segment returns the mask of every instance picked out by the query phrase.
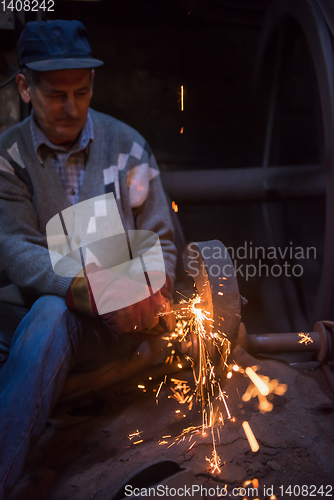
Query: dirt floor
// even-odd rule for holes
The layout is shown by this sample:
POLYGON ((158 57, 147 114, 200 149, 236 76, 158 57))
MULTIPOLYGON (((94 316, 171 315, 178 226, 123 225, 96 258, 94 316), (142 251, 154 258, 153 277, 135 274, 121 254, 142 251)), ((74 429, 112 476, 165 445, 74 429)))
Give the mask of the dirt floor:
MULTIPOLYGON (((333 399, 322 391, 308 371, 294 369, 280 361, 254 359, 238 346, 231 357, 241 367, 257 365, 259 373, 288 386, 285 394, 268 396, 273 406, 272 411, 264 413, 259 412, 257 396, 246 403, 241 398, 249 385, 249 377, 236 371, 225 387, 232 419, 226 419, 220 430, 220 441, 216 448, 222 461, 221 472, 212 474, 207 458, 211 457, 213 448, 211 436, 193 435, 189 442, 190 433, 178 444, 171 445, 185 427, 201 425, 201 414, 198 407, 189 410, 170 397, 172 393, 168 383, 163 385, 156 404, 156 392, 163 377, 150 381, 146 375, 136 381, 145 386, 146 393, 141 389, 104 399, 95 399, 94 403, 72 412, 72 426, 60 429, 63 419, 55 414, 51 425, 47 427, 30 458, 26 471, 9 500, 110 500, 122 484, 138 471, 154 463, 165 460, 174 461, 184 470, 159 483, 169 485, 170 497, 181 498, 182 491, 178 496, 172 487, 197 485, 191 498, 219 498, 224 495, 233 498, 284 498, 322 498, 334 496, 334 471, 333 399), (258 452, 252 452, 241 424, 245 420, 249 422, 260 446, 258 452), (137 431, 141 433, 130 440, 128 436, 137 431), (258 485, 258 491, 248 489, 258 485)), ((180 370, 174 377, 192 382, 192 372, 180 370)), ((142 490, 143 498, 149 491, 142 490)), ((65 418, 63 425, 69 425, 65 418)), ((313 367, 309 362, 305 367, 313 367)))

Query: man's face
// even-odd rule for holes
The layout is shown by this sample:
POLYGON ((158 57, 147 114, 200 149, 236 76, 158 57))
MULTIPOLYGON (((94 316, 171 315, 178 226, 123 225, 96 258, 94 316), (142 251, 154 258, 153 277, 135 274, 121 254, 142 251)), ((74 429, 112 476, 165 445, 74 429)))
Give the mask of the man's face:
POLYGON ((46 136, 52 143, 60 145, 69 146, 75 142, 86 121, 88 110, 92 95, 92 87, 94 74, 91 69, 70 69, 66 70, 49 71, 40 73, 41 79, 37 85, 29 88, 29 93, 34 113, 40 127, 46 136))

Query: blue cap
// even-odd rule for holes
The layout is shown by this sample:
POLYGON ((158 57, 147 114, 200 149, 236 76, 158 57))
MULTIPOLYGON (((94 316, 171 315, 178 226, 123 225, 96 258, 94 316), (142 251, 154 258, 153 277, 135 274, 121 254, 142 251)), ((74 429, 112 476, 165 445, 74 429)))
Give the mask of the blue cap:
POLYGON ((97 59, 92 58, 91 53, 91 48, 88 39, 88 34, 86 28, 80 21, 74 20, 70 21, 60 20, 54 20, 52 21, 38 21, 28 22, 20 35, 18 47, 19 61, 19 67, 26 66, 36 71, 49 71, 67 69, 92 68, 100 66, 104 63, 97 59))

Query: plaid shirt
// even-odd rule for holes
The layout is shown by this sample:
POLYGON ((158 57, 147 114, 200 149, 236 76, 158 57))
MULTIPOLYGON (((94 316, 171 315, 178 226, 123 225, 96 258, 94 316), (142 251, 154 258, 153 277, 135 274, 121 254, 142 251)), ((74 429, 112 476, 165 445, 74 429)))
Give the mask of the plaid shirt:
MULTIPOLYGON (((87 159, 90 142, 94 140, 93 125, 90 113, 88 112, 87 120, 75 144, 68 150, 58 145, 52 144, 45 136, 33 118, 31 121, 31 133, 35 152, 40 162, 43 163, 50 161, 51 166, 57 169, 63 185, 67 193, 68 198, 72 204, 78 203, 80 189, 82 185, 84 176, 85 166, 87 159)), ((34 117, 33 110, 31 115, 34 117)))

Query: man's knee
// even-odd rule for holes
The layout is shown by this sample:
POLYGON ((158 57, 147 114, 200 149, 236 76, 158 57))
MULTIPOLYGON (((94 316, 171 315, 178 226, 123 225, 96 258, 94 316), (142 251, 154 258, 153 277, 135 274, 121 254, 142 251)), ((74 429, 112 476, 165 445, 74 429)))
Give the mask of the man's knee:
POLYGON ((57 344, 65 342, 66 345, 69 341, 73 346, 73 334, 78 328, 78 323, 76 318, 67 307, 64 298, 53 295, 46 295, 39 298, 34 304, 19 326, 15 336, 25 342, 32 340, 37 341, 38 339, 44 344, 49 344, 54 342, 57 344))
POLYGON ((32 314, 42 315, 47 317, 51 315, 56 317, 60 317, 68 311, 64 298, 59 296, 53 295, 44 295, 37 300, 33 305, 30 311, 31 315, 32 314))

